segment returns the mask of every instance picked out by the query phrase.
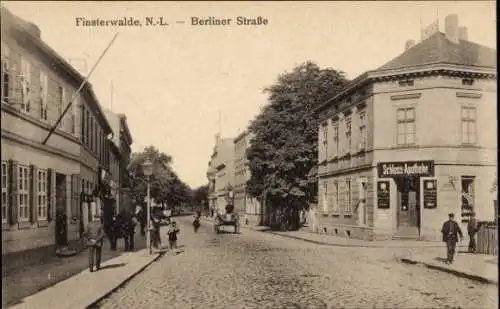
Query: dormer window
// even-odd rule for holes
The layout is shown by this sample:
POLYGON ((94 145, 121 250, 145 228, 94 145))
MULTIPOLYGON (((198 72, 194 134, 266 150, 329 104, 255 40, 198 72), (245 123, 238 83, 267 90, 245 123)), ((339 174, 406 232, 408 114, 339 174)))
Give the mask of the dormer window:
POLYGON ((465 79, 462 79, 462 85, 467 86, 472 86, 474 83, 474 79, 470 79, 469 78, 465 79))
POLYGON ((405 79, 407 80, 400 80, 399 82, 399 86, 403 87, 414 86, 414 80, 410 79, 405 79))

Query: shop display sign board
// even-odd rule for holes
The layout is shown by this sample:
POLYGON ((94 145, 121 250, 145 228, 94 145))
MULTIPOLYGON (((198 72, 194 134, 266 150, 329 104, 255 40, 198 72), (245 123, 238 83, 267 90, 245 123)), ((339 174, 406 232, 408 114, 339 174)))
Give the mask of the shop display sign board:
POLYGON ((423 196, 424 208, 436 208, 437 206, 437 180, 424 180, 423 183, 423 196))
POLYGON ((390 185, 389 181, 378 181, 377 186, 377 202, 378 208, 382 209, 386 209, 390 208, 390 185))
POLYGON ((409 176, 430 177, 434 177, 434 161, 404 161, 402 162, 385 162, 377 164, 378 176, 380 178, 385 178, 402 177, 409 176))

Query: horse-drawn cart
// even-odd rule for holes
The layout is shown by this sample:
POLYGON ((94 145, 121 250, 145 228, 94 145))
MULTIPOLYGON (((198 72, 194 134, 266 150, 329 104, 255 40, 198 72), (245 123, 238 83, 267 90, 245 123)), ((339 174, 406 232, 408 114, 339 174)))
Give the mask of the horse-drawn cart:
POLYGON ((227 213, 225 214, 217 214, 214 221, 214 231, 219 234, 221 230, 221 226, 234 226, 234 233, 239 233, 239 215, 234 213, 227 213))

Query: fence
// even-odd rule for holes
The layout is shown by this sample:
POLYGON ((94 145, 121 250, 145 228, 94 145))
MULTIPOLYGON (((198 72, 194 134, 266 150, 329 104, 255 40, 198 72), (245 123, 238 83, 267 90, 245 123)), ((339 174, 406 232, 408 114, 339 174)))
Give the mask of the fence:
POLYGON ((477 234, 477 252, 479 253, 493 255, 498 256, 498 225, 491 223, 482 224, 477 234))

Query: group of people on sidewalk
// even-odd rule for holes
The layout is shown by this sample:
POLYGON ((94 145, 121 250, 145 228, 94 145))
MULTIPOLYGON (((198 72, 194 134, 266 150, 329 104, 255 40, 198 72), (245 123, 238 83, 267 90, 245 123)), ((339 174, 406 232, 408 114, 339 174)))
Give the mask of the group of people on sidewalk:
MULTIPOLYGON (((449 218, 443 225, 441 231, 443 238, 443 242, 445 242, 447 246, 447 253, 446 264, 452 264, 454 260, 456 247, 457 242, 463 240, 463 234, 461 229, 458 223, 454 219, 454 214, 450 212, 449 218)), ((468 253, 476 253, 476 243, 475 238, 476 234, 479 230, 479 225, 478 221, 475 216, 475 213, 472 213, 467 226, 467 230, 469 237, 468 253)))
POLYGON ((90 272, 101 269, 100 268, 102 253, 102 249, 105 237, 108 236, 110 244, 110 250, 115 251, 117 250, 117 243, 118 239, 123 238, 124 242, 125 251, 134 251, 134 239, 137 220, 135 215, 125 211, 121 211, 121 212, 113 216, 111 222, 106 225, 101 222, 101 217, 99 214, 95 214, 93 220, 88 223, 83 235, 84 240, 89 252, 89 268, 90 272))
MULTIPOLYGON (((151 233, 151 244, 152 248, 159 249, 161 244, 160 228, 161 226, 159 218, 153 215, 151 217, 151 226, 146 229, 146 217, 143 209, 139 209, 134 213, 123 211, 112 217, 112 222, 106 226, 102 223, 100 214, 94 214, 94 220, 89 222, 83 234, 84 241, 89 253, 89 271, 100 270, 102 251, 104 240, 107 234, 110 244, 110 248, 113 252, 117 250, 117 243, 118 239, 123 238, 124 242, 125 251, 134 251, 134 240, 137 223, 139 224, 141 236, 145 236, 147 232, 151 233)), ((172 251, 177 249, 177 235, 180 231, 175 222, 168 217, 169 229, 167 233, 169 238, 169 247, 172 251)))

